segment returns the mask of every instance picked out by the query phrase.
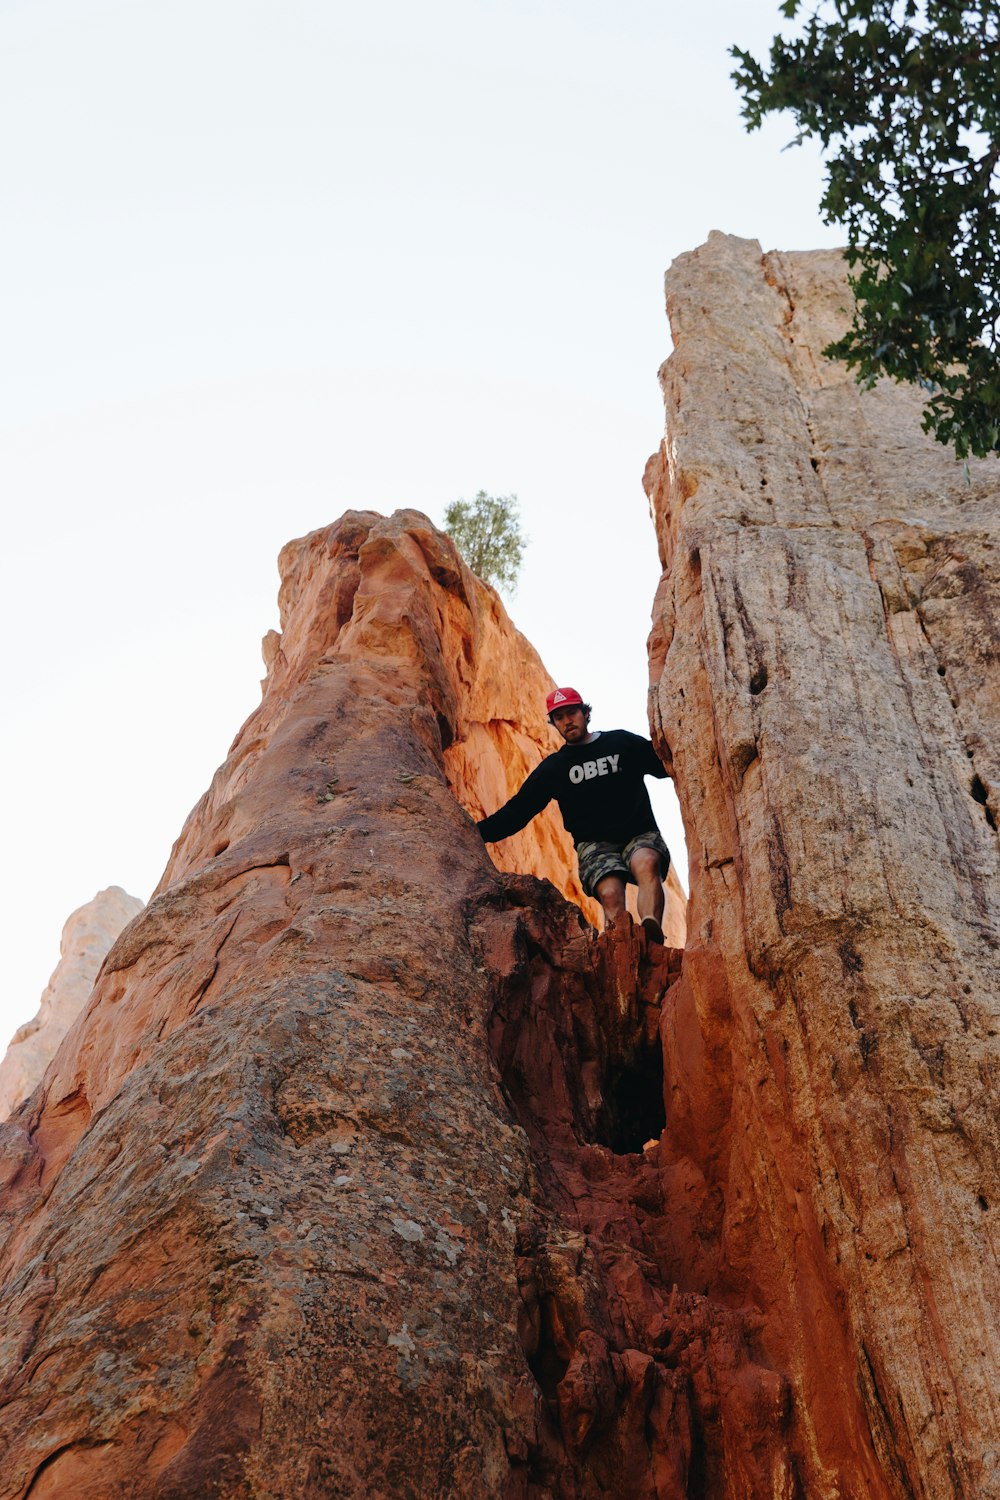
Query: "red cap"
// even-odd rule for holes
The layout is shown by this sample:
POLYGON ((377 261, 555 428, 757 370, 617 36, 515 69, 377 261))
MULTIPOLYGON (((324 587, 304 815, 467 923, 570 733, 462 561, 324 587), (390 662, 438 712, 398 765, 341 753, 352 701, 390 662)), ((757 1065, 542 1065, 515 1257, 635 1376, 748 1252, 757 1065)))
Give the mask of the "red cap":
POLYGON ((577 690, 571 687, 557 688, 550 692, 546 699, 546 712, 550 715, 556 708, 565 707, 582 706, 583 700, 577 690))

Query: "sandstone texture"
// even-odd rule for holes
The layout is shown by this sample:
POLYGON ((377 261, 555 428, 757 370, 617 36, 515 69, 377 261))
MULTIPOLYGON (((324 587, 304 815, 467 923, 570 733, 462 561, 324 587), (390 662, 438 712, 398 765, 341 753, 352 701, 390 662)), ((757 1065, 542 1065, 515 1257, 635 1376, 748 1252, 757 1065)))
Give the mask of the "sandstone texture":
MULTIPOLYGON (((389 519, 356 512, 282 551, 281 634, 269 637, 263 699, 183 830, 157 893, 111 948, 91 997, 32 1096, 0 1128, 0 1497, 4 1500, 235 1497, 682 1496, 716 1458, 706 1455, 724 1429, 736 1462, 750 1465, 776 1377, 753 1373, 741 1313, 707 1331, 698 1300, 663 1283, 656 1244, 668 1238, 656 1165, 663 1110, 660 1015, 680 957, 626 925, 602 938, 547 880, 496 871, 470 818, 495 802, 543 749, 538 707, 549 681, 498 602, 422 515, 404 511, 389 519)), ((566 869, 557 825, 521 843, 529 868, 566 869)))
POLYGON ((104 957, 125 926, 143 909, 143 902, 115 886, 100 891, 93 899, 73 912, 65 923, 60 942, 60 959, 41 998, 37 1014, 16 1031, 0 1064, 0 1120, 31 1093, 89 995, 104 957))
MULTIPOLYGON (((838 254, 762 254, 756 243, 716 235, 674 264, 666 284, 675 351, 662 371, 668 437, 646 470, 664 567, 651 638, 655 736, 672 759, 689 839, 691 902, 683 976, 662 1016, 668 1116, 659 1158, 678 1287, 741 1310, 757 1325, 751 1350, 785 1384, 772 1435, 787 1457, 785 1492, 826 1498, 1000 1496, 998 1271, 1000 1034, 1000 464, 963 464, 920 432, 920 393, 888 385, 860 394, 847 370, 823 360, 821 348, 844 329, 848 294, 838 254)), ((723 1473, 713 1493, 767 1495, 723 1473)))
POLYGON ((651 633, 653 736, 673 766, 688 829, 692 893, 687 947, 659 947, 627 923, 601 936, 581 918, 557 819, 486 855, 472 820, 499 804, 552 742, 537 709, 549 680, 498 604, 423 516, 351 513, 282 553, 281 632, 267 638, 265 696, 182 833, 159 891, 109 952, 92 996, 33 1094, 0 1129, 0 1500, 220 1497, 502 1497, 506 1500, 1000 1500, 1000 1443, 996 1440, 998 968, 998 464, 961 465, 921 434, 919 396, 890 386, 864 394, 819 352, 842 328, 848 292, 838 255, 763 255, 754 243, 716 236, 672 268, 667 297, 677 350, 663 369, 668 437, 646 471, 664 567, 651 633))

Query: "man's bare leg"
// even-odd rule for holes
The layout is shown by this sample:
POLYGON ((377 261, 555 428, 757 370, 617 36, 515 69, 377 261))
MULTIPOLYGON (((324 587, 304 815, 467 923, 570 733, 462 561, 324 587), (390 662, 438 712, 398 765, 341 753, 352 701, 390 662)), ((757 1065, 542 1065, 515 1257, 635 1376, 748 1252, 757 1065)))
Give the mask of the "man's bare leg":
POLYGON ((665 907, 664 889, 662 880, 660 855, 653 849, 639 847, 633 853, 629 863, 638 887, 637 906, 640 921, 652 920, 648 924, 653 937, 659 930, 662 941, 662 923, 665 907))
POLYGON ((624 881, 616 875, 608 875, 598 882, 595 889, 597 897, 603 909, 605 918, 605 930, 616 922, 626 911, 626 890, 624 881))

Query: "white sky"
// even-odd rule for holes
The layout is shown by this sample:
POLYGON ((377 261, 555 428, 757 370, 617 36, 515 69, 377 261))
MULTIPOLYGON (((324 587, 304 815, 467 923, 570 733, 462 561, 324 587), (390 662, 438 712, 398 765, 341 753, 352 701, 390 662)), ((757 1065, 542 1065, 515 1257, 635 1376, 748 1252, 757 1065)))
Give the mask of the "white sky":
MULTIPOLYGON (((789 250, 840 243, 843 235, 818 222, 821 170, 809 147, 780 154, 794 130, 782 121, 747 137, 729 76, 731 42, 762 51, 779 22, 777 0, 433 0, 345 5, 339 0, 0 0, 0 487, 6 520, 5 823, 2 906, 8 932, 0 1043, 37 1008, 68 912, 111 883, 147 899, 185 817, 259 697, 259 638, 277 622, 275 558, 282 544, 355 508, 419 507, 439 522, 446 503, 479 490, 518 494, 531 545, 511 612, 558 680, 578 686, 595 704, 594 727, 645 728, 646 636, 659 568, 640 475, 663 430, 656 368, 669 351, 661 278, 671 259, 719 228, 789 250)), ((675 814, 661 796, 657 809, 684 873, 675 814)))

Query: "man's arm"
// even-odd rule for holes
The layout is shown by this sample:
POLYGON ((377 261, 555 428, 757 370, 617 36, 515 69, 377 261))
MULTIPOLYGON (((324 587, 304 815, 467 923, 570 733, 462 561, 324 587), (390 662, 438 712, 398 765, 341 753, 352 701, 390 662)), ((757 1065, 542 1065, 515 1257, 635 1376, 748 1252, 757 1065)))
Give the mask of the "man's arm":
POLYGON ((659 779, 668 778, 672 773, 672 768, 663 763, 649 739, 642 741, 647 748, 646 763, 643 770, 643 775, 651 775, 659 779))
POLYGON ((629 731, 623 731, 634 743, 638 753, 638 771, 641 776, 651 775, 659 780, 672 776, 672 768, 661 761, 652 743, 648 738, 634 734, 629 731))
POLYGON ((550 777, 543 762, 529 775, 518 792, 495 813, 479 822, 477 826, 483 841, 488 843, 502 840, 518 832, 549 803, 553 794, 550 777))

